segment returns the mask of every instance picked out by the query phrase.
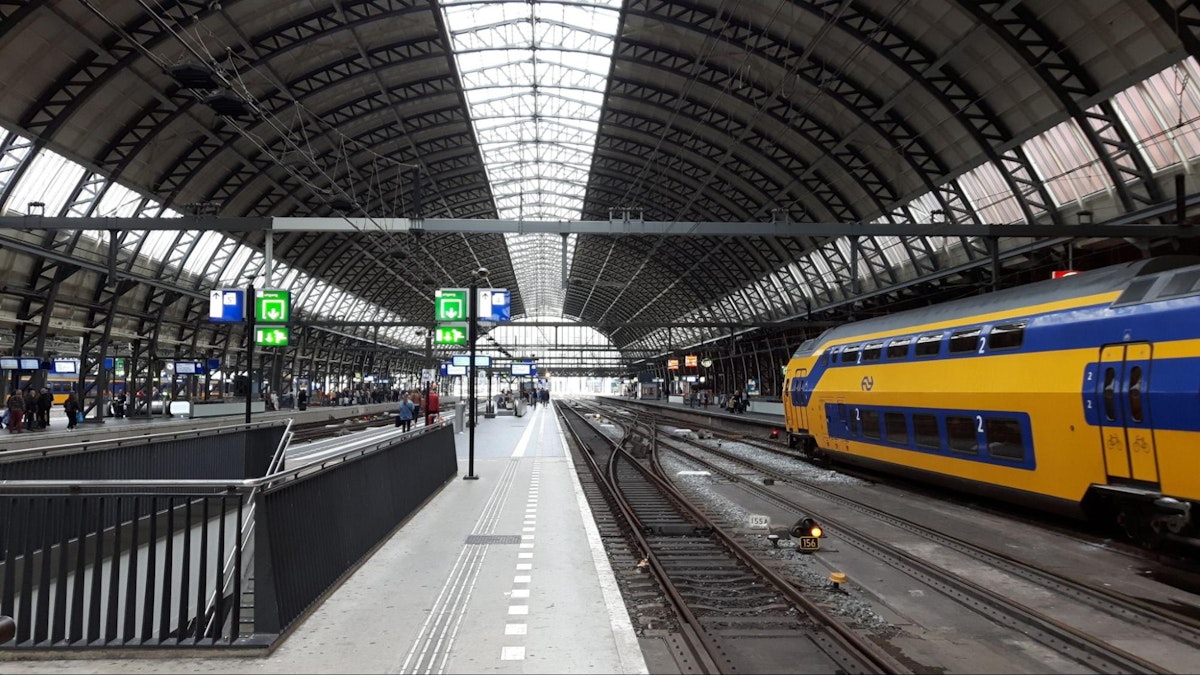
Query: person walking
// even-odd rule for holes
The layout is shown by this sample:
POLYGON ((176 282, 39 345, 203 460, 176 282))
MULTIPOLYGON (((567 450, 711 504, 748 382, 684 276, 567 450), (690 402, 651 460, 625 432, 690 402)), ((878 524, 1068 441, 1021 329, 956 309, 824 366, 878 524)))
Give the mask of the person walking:
POLYGON ((437 391, 436 385, 431 385, 426 400, 424 408, 426 419, 426 426, 433 424, 437 419, 440 408, 440 404, 439 395, 437 391))
POLYGON ((25 409, 25 399, 23 393, 18 390, 13 392, 9 397, 6 403, 10 418, 9 429, 9 433, 18 433, 22 432, 23 421, 25 409))
POLYGON ((74 393, 70 393, 63 404, 68 422, 68 429, 74 429, 78 421, 78 414, 80 409, 74 393))
POLYGON ((396 426, 400 427, 405 432, 409 431, 411 427, 414 418, 412 401, 407 397, 403 397, 399 405, 396 426))

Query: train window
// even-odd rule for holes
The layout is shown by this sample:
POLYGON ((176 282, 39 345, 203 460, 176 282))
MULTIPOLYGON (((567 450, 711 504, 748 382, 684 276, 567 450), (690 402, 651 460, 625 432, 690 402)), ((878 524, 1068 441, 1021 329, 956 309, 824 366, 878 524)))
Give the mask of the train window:
POLYGON ((861 346, 859 345, 854 345, 845 348, 842 352, 842 357, 841 359, 843 364, 854 364, 858 362, 858 357, 861 346))
POLYGON ((1175 274, 1165 287, 1158 297, 1168 297, 1182 295, 1188 293, 1194 289, 1200 280, 1200 270, 1192 270, 1175 274))
POLYGON ((949 353, 959 353, 972 352, 977 349, 979 342, 979 337, 982 331, 978 328, 957 331, 951 334, 949 342, 949 353))
POLYGON ((1131 282, 1114 304, 1116 306, 1136 303, 1142 300, 1157 280, 1159 277, 1152 277, 1147 279, 1139 279, 1131 282))
POLYGON ((940 439, 936 416, 928 414, 913 414, 913 429, 916 445, 920 447, 931 448, 935 449, 940 448, 940 439))
POLYGON ((882 342, 868 343, 863 347, 861 360, 864 362, 871 361, 877 361, 881 360, 883 343, 882 342))
POLYGON ((902 359, 906 357, 908 353, 909 346, 912 342, 911 338, 896 339, 891 341, 887 348, 887 359, 902 359))
POLYGON ((1019 348, 1023 343, 1023 338, 1026 325, 1025 321, 1016 323, 1000 325, 994 327, 989 334, 989 339, 988 349, 992 350, 1013 349, 1019 348))
POLYGON ((918 337, 915 349, 915 354, 917 357, 936 356, 940 351, 940 346, 942 338, 942 333, 926 335, 918 337))
POLYGON ((1019 420, 1008 418, 993 418, 985 420, 985 431, 989 456, 996 458, 1017 461, 1023 461, 1025 457, 1024 444, 1019 420))
POLYGON ((977 429, 974 417, 946 416, 947 445, 953 451, 965 454, 978 454, 977 429))
POLYGON ((884 423, 887 441, 890 443, 901 445, 908 445, 908 432, 905 414, 897 412, 886 412, 884 415, 884 423))
POLYGON ((1133 421, 1138 422, 1143 422, 1142 377, 1142 368, 1139 366, 1134 366, 1130 371, 1129 395, 1130 409, 1130 414, 1133 421))
POLYGON ((863 436, 868 438, 877 439, 881 437, 880 421, 878 412, 873 410, 859 410, 862 432, 863 436))
POLYGON ((1111 367, 1105 368, 1103 391, 1103 404, 1105 417, 1109 421, 1116 421, 1115 388, 1115 369, 1111 367))

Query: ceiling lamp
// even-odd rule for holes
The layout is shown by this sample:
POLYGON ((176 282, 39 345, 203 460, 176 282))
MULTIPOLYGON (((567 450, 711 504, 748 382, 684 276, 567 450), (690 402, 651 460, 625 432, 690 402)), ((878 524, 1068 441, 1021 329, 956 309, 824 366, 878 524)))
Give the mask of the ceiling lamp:
POLYGON ((210 90, 218 88, 212 70, 205 66, 194 63, 183 63, 171 67, 169 71, 171 76, 184 88, 210 90))
POLYGON ((251 110, 243 99, 232 92, 226 90, 222 90, 207 97, 204 102, 211 107, 217 114, 232 117, 236 117, 248 114, 251 110))

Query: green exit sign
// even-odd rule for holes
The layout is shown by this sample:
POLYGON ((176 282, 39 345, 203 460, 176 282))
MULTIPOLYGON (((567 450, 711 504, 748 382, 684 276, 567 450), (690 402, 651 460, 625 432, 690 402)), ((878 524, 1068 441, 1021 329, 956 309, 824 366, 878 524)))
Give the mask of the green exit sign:
POLYGON ((438 324, 435 329, 434 344, 443 345, 463 345, 467 344, 468 338, 468 332, 467 323, 451 323, 447 324, 438 324))
POLYGON ((289 342, 289 329, 284 326, 255 326, 255 346, 278 347, 287 346, 289 342))
POLYGON ((265 323, 288 323, 290 319, 290 290, 265 289, 256 292, 255 305, 255 321, 265 323))
MULTIPOLYGON (((467 307, 468 289, 440 289, 435 291, 435 321, 465 321, 467 317, 467 307)), ((442 343, 446 344, 458 344, 456 343, 442 343)))

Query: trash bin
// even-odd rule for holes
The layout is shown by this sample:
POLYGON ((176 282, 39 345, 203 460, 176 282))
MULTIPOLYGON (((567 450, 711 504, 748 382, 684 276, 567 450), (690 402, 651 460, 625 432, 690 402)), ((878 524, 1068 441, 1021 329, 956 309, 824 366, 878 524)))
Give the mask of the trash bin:
POLYGON ((518 400, 514 402, 514 414, 518 417, 522 417, 526 413, 527 405, 524 400, 518 400))
POLYGON ((465 429, 466 419, 466 406, 465 401, 461 400, 455 401, 455 413, 453 425, 454 427, 455 433, 460 433, 465 429))

